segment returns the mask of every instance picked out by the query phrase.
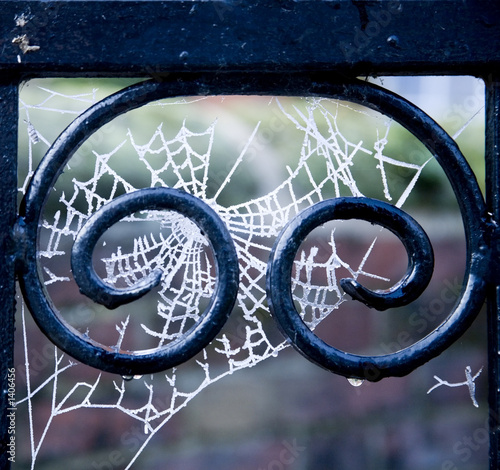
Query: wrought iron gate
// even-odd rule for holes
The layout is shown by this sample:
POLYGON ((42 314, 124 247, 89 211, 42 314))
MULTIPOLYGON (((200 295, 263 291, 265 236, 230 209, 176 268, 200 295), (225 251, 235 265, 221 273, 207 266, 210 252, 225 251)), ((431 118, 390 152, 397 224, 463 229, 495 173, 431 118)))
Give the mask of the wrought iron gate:
POLYGON ((457 305, 442 326, 411 347, 386 356, 362 357, 337 351, 321 341, 301 322, 290 295, 290 270, 296 250, 308 231, 332 218, 350 218, 352 214, 387 227, 402 240, 410 259, 407 274, 387 293, 372 292, 352 280, 342 280, 342 288, 354 298, 380 310, 411 302, 424 290, 433 269, 432 249, 422 228, 400 210, 377 201, 344 198, 315 205, 284 228, 273 249, 267 275, 269 305, 281 329, 300 352, 322 366, 342 375, 375 381, 387 376, 403 376, 442 352, 468 328, 486 299, 488 303, 488 330, 490 430, 490 469, 500 467, 499 287, 498 246, 500 206, 500 4, 495 1, 412 0, 254 1, 102 1, 1 1, 0 112, 0 218, 0 303, 3 307, 0 323, 2 402, 0 468, 9 468, 9 372, 12 368, 16 279, 39 327, 57 346, 82 362, 103 370, 129 375, 158 372, 187 360, 212 340, 229 315, 238 289, 238 261, 230 237, 215 213, 195 198, 172 190, 144 190, 121 199, 91 220, 75 244, 73 260, 81 289, 96 302, 111 306, 134 300, 159 281, 154 271, 146 283, 130 291, 119 292, 99 283, 91 267, 90 254, 99 235, 115 221, 137 209, 174 207, 198 223, 212 242, 218 261, 218 288, 203 320, 183 342, 146 355, 136 356, 109 351, 68 329, 47 303, 36 268, 38 223, 47 194, 73 152, 93 131, 123 112, 163 97, 189 95, 249 94, 335 97, 362 104, 390 116, 419 138, 440 162, 454 189, 462 214, 467 241, 467 279, 457 305), (113 95, 75 120, 53 145, 34 176, 20 209, 17 203, 17 149, 18 89, 23 80, 42 77, 143 77, 151 79, 113 95), (426 115, 410 103, 378 87, 355 79, 360 76, 423 75, 472 75, 483 79, 486 86, 486 203, 468 165, 453 140, 426 115))

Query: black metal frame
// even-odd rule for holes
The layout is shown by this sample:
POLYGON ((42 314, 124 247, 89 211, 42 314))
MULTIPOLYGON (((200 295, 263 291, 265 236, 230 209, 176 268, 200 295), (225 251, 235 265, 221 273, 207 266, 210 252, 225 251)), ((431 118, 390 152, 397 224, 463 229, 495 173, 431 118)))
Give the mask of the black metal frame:
POLYGON ((495 1, 414 0, 224 1, 103 1, 1 1, 0 48, 0 175, 0 303, 3 307, 0 323, 1 365, 1 468, 9 468, 9 375, 13 365, 13 345, 16 277, 39 327, 62 349, 88 365, 127 375, 159 371, 186 360, 213 338, 231 311, 238 285, 238 270, 235 249, 222 221, 206 205, 191 196, 168 190, 144 190, 123 197, 95 215, 79 236, 73 250, 73 263, 85 272, 78 281, 82 290, 93 299, 111 307, 136 299, 159 281, 155 272, 144 283, 127 292, 117 292, 100 282, 89 263, 95 237, 119 218, 139 208, 175 207, 200 225, 211 240, 218 262, 218 285, 214 298, 190 337, 156 354, 134 357, 105 350, 70 329, 52 311, 37 277, 36 246, 39 218, 47 195, 68 159, 92 132, 118 115, 153 100, 168 96, 221 94, 308 95, 337 97, 366 105, 393 117, 423 142, 441 164, 454 189, 462 214, 467 241, 468 266, 460 299, 444 325, 413 346, 393 354, 369 358, 341 353, 318 339, 303 324, 292 305, 288 272, 299 241, 315 226, 333 218, 364 218, 393 230, 403 242, 411 259, 404 279, 385 294, 369 291, 352 280, 342 280, 342 288, 356 299, 380 309, 411 302, 426 286, 432 270, 432 248, 419 225, 399 210, 376 201, 346 199, 324 202, 299 215, 281 233, 270 256, 267 287, 270 307, 283 332, 300 352, 320 365, 345 376, 378 380, 389 375, 404 375, 444 350, 469 327, 487 296, 490 397, 490 469, 500 466, 500 383, 499 370, 500 280, 498 262, 498 221, 500 217, 500 79, 494 72, 500 69, 500 3, 495 1), (84 77, 128 76, 153 78, 112 95, 80 116, 57 139, 34 174, 21 208, 17 207, 17 147, 18 87, 24 79, 49 76, 84 77), (486 82, 486 203, 468 165, 454 142, 435 122, 410 103, 378 87, 356 80, 355 76, 414 74, 475 75, 486 82))

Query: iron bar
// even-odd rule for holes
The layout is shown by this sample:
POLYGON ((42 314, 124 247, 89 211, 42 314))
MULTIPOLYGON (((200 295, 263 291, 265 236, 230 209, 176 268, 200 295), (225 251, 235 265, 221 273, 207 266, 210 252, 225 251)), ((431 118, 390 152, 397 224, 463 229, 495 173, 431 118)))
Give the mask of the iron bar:
MULTIPOLYGON (((500 466, 500 362, 499 358, 500 350, 500 288, 497 275, 498 265, 498 234, 495 232, 491 242, 495 248, 494 253, 495 258, 492 273, 496 281, 490 285, 487 304, 488 326, 488 358, 489 398, 490 448, 490 470, 497 470, 500 466)), ((486 197, 487 207, 495 222, 500 220, 500 76, 490 75, 486 80, 486 146, 485 151, 486 173, 486 197)), ((498 230, 497 226, 493 227, 498 230)))
POLYGON ((339 75, 474 74, 500 67, 500 59, 496 45, 500 44, 500 2, 479 0, 458 1, 442 0, 321 1, 219 0, 170 1, 132 0, 128 1, 49 1, 2 1, 2 21, 0 25, 0 68, 17 71, 28 76, 159 76, 173 72, 238 70, 243 71, 318 71, 335 70, 339 75))
POLYGON ((1 356, 0 367, 0 469, 9 469, 11 461, 15 456, 15 406, 13 402, 15 398, 15 378, 13 369, 15 302, 15 253, 12 232, 16 220, 17 208, 17 174, 18 110, 18 85, 16 81, 5 76, 0 76, 0 198, 0 266, 0 352, 1 356))

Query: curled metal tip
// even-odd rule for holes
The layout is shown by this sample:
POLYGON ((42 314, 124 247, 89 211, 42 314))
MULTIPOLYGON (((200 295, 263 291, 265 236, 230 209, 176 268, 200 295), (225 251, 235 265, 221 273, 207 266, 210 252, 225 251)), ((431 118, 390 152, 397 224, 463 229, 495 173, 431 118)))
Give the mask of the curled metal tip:
POLYGON ((408 282, 401 282, 387 290, 374 291, 365 287, 355 280, 350 278, 340 279, 340 284, 343 290, 355 300, 359 301, 371 308, 381 311, 391 308, 399 307, 411 303, 418 295, 420 291, 415 290, 415 286, 412 286, 412 290, 405 291, 401 284, 408 285, 408 282))
POLYGON ((157 268, 148 275, 140 280, 132 286, 125 288, 115 288, 108 285, 103 282, 96 283, 100 287, 89 291, 84 291, 80 286, 80 291, 96 302, 101 304, 110 309, 113 309, 125 304, 135 301, 149 292, 155 287, 159 285, 161 281, 163 273, 161 269, 157 268))

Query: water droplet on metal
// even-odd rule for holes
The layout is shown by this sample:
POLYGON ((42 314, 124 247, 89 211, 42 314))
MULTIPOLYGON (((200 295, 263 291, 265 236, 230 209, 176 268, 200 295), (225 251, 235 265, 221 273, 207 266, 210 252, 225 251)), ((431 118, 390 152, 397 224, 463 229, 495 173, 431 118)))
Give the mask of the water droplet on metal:
POLYGON ((347 379, 350 384, 355 387, 358 387, 362 385, 364 381, 363 379, 355 378, 349 378, 347 379))
POLYGON ((123 374, 122 379, 126 381, 137 380, 141 379, 144 376, 142 375, 124 375, 123 374))

